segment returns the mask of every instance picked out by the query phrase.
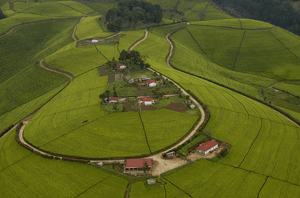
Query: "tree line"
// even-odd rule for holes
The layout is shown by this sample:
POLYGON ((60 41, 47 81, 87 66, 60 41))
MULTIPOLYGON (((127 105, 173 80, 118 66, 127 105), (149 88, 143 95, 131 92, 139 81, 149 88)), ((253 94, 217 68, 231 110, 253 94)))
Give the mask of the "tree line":
POLYGON ((7 17, 3 14, 3 13, 1 9, 0 10, 0 19, 3 19, 7 17))
POLYGON ((288 30, 300 36, 300 14, 295 8, 294 2, 290 0, 211 0, 214 2, 225 11, 226 11, 231 15, 235 17, 241 18, 241 17, 245 18, 249 18, 262 21, 267 22, 288 30))
POLYGON ((162 15, 163 15, 161 7, 158 5, 152 5, 151 3, 142 1, 134 0, 123 0, 125 1, 121 1, 117 4, 117 8, 113 8, 107 11, 106 18, 107 26, 109 31, 119 31, 124 30, 130 28, 134 28, 139 25, 141 24, 150 23, 160 23, 162 20, 162 15))

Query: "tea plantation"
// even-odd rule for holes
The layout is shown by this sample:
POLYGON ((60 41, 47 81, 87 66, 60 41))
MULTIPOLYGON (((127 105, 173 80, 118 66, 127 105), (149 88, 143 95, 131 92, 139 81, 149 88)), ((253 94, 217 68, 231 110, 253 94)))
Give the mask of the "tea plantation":
MULTIPOLYGON (((208 107, 211 117, 205 128, 212 131, 212 138, 229 143, 232 147, 224 158, 202 159, 164 173, 159 177, 155 185, 148 185, 146 181, 149 177, 134 177, 122 175, 118 171, 91 165, 57 159, 47 159, 19 145, 15 139, 16 128, 0 138, 0 197, 146 197, 289 197, 299 197, 300 193, 299 138, 300 128, 270 107, 251 98, 259 98, 259 91, 279 81, 286 80, 299 80, 300 40, 298 36, 271 24, 248 19, 236 19, 222 12, 209 1, 203 0, 147 0, 160 5, 164 11, 164 20, 188 20, 191 24, 179 23, 149 29, 148 37, 135 47, 151 68, 173 80, 186 90, 192 93, 208 107), (170 45, 165 36, 172 30, 177 30, 169 37, 175 46, 170 61, 171 67, 166 64, 166 58, 170 50, 170 45)), ((168 147, 186 135, 199 117, 166 109, 142 111, 107 112, 102 109, 99 95, 106 90, 109 77, 99 75, 98 68, 102 66, 109 60, 118 59, 121 50, 126 50, 144 36, 145 30, 129 30, 114 38, 114 44, 102 43, 78 47, 71 36, 75 26, 83 15, 98 11, 95 15, 89 16, 81 21, 75 33, 80 40, 93 37, 105 37, 112 34, 104 31, 97 21, 102 13, 113 7, 112 3, 102 1, 94 3, 90 2, 81 3, 70 1, 44 1, 39 3, 31 2, 15 2, 15 12, 9 9, 9 2, 0 3, 0 8, 10 17, 0 20, 0 34, 7 32, 14 26, 26 23, 0 39, 0 132, 30 115, 39 109, 25 127, 24 138, 34 146, 54 153, 84 157, 102 158, 125 157, 147 155, 168 147), (74 80, 68 85, 69 79, 64 75, 45 70, 36 63, 45 58, 44 64, 72 74, 74 80), (25 24, 39 21, 39 23, 25 24)), ((273 87, 299 97, 299 83, 286 81, 273 87)), ((293 117, 300 120, 300 113, 281 108, 293 117)))

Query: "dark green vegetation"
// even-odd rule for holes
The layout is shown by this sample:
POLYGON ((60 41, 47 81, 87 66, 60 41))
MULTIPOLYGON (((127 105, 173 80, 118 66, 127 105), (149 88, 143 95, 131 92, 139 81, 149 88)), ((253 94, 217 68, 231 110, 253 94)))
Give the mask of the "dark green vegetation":
POLYGON ((109 31, 117 31, 124 30, 128 28, 134 28, 138 25, 144 23, 160 23, 162 20, 162 10, 160 6, 158 5, 152 5, 152 4, 148 2, 133 0, 129 0, 131 1, 121 1, 117 4, 118 8, 113 8, 109 10, 108 11, 106 15, 106 22, 108 22, 107 26, 109 31))
POLYGON ((242 18, 249 18, 264 21, 275 25, 288 30, 300 36, 300 21, 299 4, 296 3, 296 1, 278 0, 264 0, 260 1, 254 0, 213 0, 218 6, 231 15, 235 17, 242 18))

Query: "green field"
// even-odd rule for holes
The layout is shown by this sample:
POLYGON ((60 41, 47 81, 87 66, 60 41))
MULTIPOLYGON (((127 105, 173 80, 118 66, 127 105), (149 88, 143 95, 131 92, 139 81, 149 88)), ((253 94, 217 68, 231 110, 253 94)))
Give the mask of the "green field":
POLYGON ((27 150, 16 142, 14 136, 14 131, 13 131, 0 140, 1 153, 0 164, 0 175, 2 179, 0 182, 0 196, 4 197, 73 197, 81 196, 82 197, 89 197, 95 195, 103 197, 123 197, 125 192, 128 181, 104 172, 101 170, 86 164, 77 163, 50 159, 46 159, 40 156, 34 154, 27 150))
POLYGON ((89 38, 98 37, 106 37, 111 35, 115 33, 105 32, 103 31, 97 22, 99 20, 100 16, 90 16, 92 17, 88 17, 84 18, 78 26, 75 35, 81 40, 89 38))

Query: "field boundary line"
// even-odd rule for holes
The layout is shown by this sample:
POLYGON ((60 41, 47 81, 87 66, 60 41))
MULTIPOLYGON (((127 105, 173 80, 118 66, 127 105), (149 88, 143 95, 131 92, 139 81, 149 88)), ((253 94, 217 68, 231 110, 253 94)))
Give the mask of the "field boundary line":
POLYGON ((239 17, 240 28, 242 28, 242 23, 239 17))
POLYGON ((91 186, 73 198, 76 198, 80 196, 88 191, 97 185, 110 178, 111 177, 113 176, 111 175, 109 175, 109 176, 101 180, 95 184, 91 186))
POLYGON ((183 192, 190 197, 194 198, 192 196, 177 186, 178 185, 173 184, 173 183, 164 177, 162 177, 166 180, 167 180, 167 181, 178 189, 183 192))
POLYGON ((269 178, 270 177, 267 177, 259 191, 257 195, 257 198, 259 197, 261 191, 269 178))
POLYGON ((198 26, 211 27, 218 28, 229 29, 236 30, 251 31, 268 31, 274 29, 276 29, 276 27, 274 24, 273 26, 269 28, 265 28, 251 29, 241 28, 237 28, 224 26, 220 26, 206 25, 196 24, 192 24, 190 25, 198 26))
POLYGON ((260 118, 261 122, 260 128, 255 138, 252 142, 246 154, 241 162, 238 167, 239 168, 244 161, 247 156, 249 153, 254 143, 257 139, 260 133, 262 128, 263 122, 262 117, 261 120, 260 118))
POLYGON ((244 31, 242 37, 239 48, 238 49, 235 60, 233 65, 232 70, 234 70, 236 63, 236 62, 238 58, 239 53, 244 39, 246 31, 244 31))
POLYGON ((292 54, 300 61, 300 58, 295 54, 284 44, 270 31, 268 32, 280 43, 292 54))
POLYGON ((146 141, 151 155, 151 152, 152 154, 151 150, 147 137, 147 136, 144 124, 141 116, 140 111, 138 112, 139 114, 139 116, 143 129, 146 141))

